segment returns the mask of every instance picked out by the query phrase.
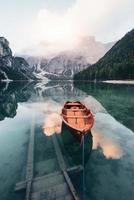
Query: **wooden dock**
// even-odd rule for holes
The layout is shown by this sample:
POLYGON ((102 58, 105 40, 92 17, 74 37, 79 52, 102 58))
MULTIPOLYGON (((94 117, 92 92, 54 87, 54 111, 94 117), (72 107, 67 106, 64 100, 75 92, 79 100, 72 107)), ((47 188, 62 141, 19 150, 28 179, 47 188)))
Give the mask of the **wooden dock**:
POLYGON ((31 129, 30 134, 28 152, 27 159, 26 176, 26 180, 18 183, 16 184, 15 189, 16 193, 18 191, 24 190, 25 194, 25 200, 76 200, 80 200, 79 196, 78 195, 70 178, 68 173, 75 173, 80 171, 83 169, 82 166, 75 166, 71 168, 67 168, 66 164, 59 145, 56 134, 55 133, 52 137, 51 136, 54 147, 56 155, 56 159, 58 163, 59 167, 60 170, 50 174, 44 176, 38 177, 34 177, 33 173, 34 169, 34 136, 35 132, 34 127, 34 117, 33 117, 31 125, 31 129))

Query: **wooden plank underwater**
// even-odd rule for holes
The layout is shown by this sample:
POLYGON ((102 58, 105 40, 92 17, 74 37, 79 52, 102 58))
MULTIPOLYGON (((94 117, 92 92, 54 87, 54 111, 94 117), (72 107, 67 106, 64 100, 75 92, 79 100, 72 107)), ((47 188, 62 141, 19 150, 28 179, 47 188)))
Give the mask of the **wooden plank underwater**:
POLYGON ((25 192, 25 200, 71 200, 76 199, 78 200, 79 198, 71 180, 68 174, 69 173, 78 172, 82 170, 83 169, 81 165, 68 168, 64 159, 64 157, 61 151, 59 143, 55 134, 52 137, 53 145, 55 150, 56 156, 48 161, 42 161, 44 162, 39 164, 42 166, 46 165, 45 164, 45 162, 47 163, 51 163, 55 164, 57 161, 57 165, 59 165, 58 171, 45 175, 43 175, 39 177, 34 177, 34 172, 33 174, 34 168, 34 134, 35 134, 33 122, 34 119, 32 119, 29 144, 28 151, 27 161, 26 174, 26 179, 27 180, 16 183, 15 190, 16 191, 24 190, 25 192))

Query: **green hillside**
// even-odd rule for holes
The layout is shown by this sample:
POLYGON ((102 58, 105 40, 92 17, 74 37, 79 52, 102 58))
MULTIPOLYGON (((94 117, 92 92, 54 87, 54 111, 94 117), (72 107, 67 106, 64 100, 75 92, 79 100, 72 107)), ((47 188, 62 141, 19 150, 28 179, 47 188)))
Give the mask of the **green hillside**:
POLYGON ((130 79, 134 79, 134 28, 133 30, 129 32, 120 40, 105 54, 103 58, 101 58, 98 62, 91 66, 90 66, 85 70, 78 73, 74 76, 74 80, 118 80, 120 79, 125 80, 130 79))

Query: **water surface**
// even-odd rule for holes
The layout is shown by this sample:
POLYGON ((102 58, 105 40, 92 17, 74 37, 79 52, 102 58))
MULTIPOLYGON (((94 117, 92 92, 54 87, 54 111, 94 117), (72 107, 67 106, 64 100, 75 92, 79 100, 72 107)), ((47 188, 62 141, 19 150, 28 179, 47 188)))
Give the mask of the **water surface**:
MULTIPOLYGON (((15 184, 21 180, 25 180, 26 174, 27 154, 28 150, 29 138, 31 127, 34 127, 35 134, 34 157, 34 177, 45 175, 60 170, 56 158, 56 154, 52 143, 51 136, 55 133, 59 134, 69 130, 61 130, 61 120, 59 116, 63 103, 67 100, 79 100, 85 103, 85 105, 91 109, 95 117, 95 123, 92 130, 93 142, 92 151, 86 164, 84 174, 85 174, 84 181, 85 187, 83 184, 83 178, 80 173, 79 179, 75 174, 70 176, 78 192, 82 199, 98 200, 103 199, 114 200, 119 199, 126 200, 130 200, 134 199, 134 158, 133 154, 134 144, 134 113, 134 86, 130 85, 123 85, 79 83, 74 86, 72 82, 50 82, 46 84, 44 83, 24 83, 26 82, 17 83, 13 82, 8 85, 4 83, 0 85, 0 170, 0 199, 5 200, 24 199, 25 193, 17 194, 14 191, 15 184)), ((72 159, 65 146, 61 144, 61 149, 68 167, 74 166, 77 162, 77 155, 72 155, 72 159)))

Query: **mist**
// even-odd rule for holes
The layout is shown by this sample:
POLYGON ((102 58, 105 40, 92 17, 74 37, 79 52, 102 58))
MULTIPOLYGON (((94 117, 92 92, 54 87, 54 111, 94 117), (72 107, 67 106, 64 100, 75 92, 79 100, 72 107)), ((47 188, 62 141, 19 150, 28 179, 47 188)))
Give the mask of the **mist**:
POLYGON ((111 1, 104 0, 96 1, 98 0, 91 1, 93 0, 76 0, 74 4, 63 12, 56 11, 49 9, 44 8, 40 9, 36 16, 31 25, 31 30, 29 34, 29 43, 28 41, 29 46, 26 45, 26 42, 24 42, 25 48, 25 52, 37 55, 48 55, 61 52, 62 51, 75 51, 81 48, 81 41, 83 41, 83 38, 91 37, 91 44, 92 40, 104 42, 109 42, 117 40, 121 38, 133 25, 129 19, 130 13, 131 15, 131 19, 134 19, 134 14, 132 14, 130 8, 131 8, 130 4, 133 4, 131 0, 128 1, 124 0, 109 0, 111 1), (90 36, 96 37, 94 38, 90 36))

